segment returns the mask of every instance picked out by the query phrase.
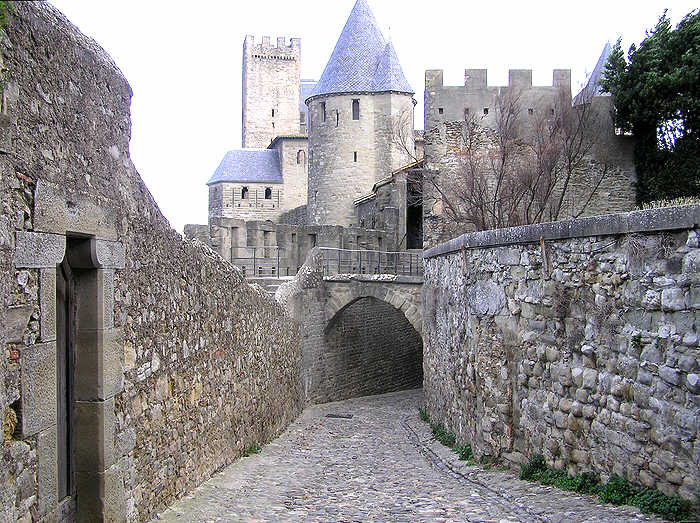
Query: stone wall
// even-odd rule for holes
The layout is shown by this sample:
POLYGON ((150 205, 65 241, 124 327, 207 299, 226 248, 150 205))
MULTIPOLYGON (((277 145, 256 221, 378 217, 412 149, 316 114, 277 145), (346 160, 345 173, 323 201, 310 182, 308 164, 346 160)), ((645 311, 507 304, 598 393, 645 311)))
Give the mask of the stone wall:
POLYGON ((519 464, 542 453, 550 466, 566 469, 572 474, 591 469, 605 477, 613 473, 627 477, 632 484, 655 488, 698 502, 700 474, 700 374, 698 338, 700 299, 700 206, 685 206, 468 234, 426 251, 423 326, 426 406, 430 416, 456 433, 460 442, 470 441, 477 456, 499 457, 519 464))
POLYGON ((131 89, 116 66, 95 42, 85 37, 47 2, 16 2, 5 35, 1 31, 2 60, 10 75, 5 92, 6 112, 0 131, 7 140, 0 157, 0 340, 0 414, 8 427, 0 452, 0 520, 58 520, 82 520, 136 521, 151 519, 157 511, 238 457, 249 444, 271 439, 299 413, 303 402, 299 376, 300 360, 298 327, 262 291, 245 283, 240 272, 200 243, 184 240, 168 224, 129 159, 131 89), (62 353, 73 363, 73 401, 67 407, 74 446, 67 498, 59 499, 63 470, 62 404, 62 353), (59 280, 64 272, 69 275, 68 306, 62 298, 59 280))
POLYGON ((274 183, 224 182, 209 185, 209 219, 228 218, 243 220, 267 220, 276 221, 283 209, 286 196, 286 184, 274 183), (268 192, 270 197, 265 197, 268 192))
MULTIPOLYGON (((555 203, 564 192, 560 213, 555 218, 544 216, 534 221, 592 216, 618 212, 626 212, 634 208, 636 176, 633 154, 634 137, 617 135, 612 116, 611 96, 596 96, 587 104, 571 109, 570 74, 568 70, 554 70, 552 86, 532 86, 530 70, 510 70, 509 85, 502 87, 486 86, 486 70, 465 70, 465 86, 444 86, 442 70, 430 70, 426 73, 425 96, 425 171, 431 183, 424 183, 424 246, 430 247, 463 233, 475 230, 475 225, 460 222, 446 214, 442 194, 455 194, 455 186, 469 186, 474 182, 465 166, 467 157, 475 164, 481 163, 478 174, 496 180, 486 155, 498 154, 501 138, 498 116, 504 101, 512 102, 515 108, 510 115, 514 120, 512 146, 523 148, 517 153, 512 153, 507 177, 516 176, 519 168, 527 178, 527 170, 517 164, 523 162, 531 169, 537 162, 532 151, 537 150, 536 140, 543 135, 543 129, 557 129, 554 119, 569 126, 569 141, 580 145, 569 147, 570 156, 562 145, 563 134, 547 144, 556 155, 559 166, 572 159, 576 166, 570 179, 565 182, 564 169, 553 169, 558 179, 548 200, 555 203), (472 140, 477 144, 471 152, 465 144, 470 130, 472 140)), ((518 210, 510 220, 523 224, 522 211, 518 210)), ((450 204, 458 208, 462 206, 458 198, 453 198, 450 204)), ((517 190, 505 191, 506 196, 517 194, 517 190)))

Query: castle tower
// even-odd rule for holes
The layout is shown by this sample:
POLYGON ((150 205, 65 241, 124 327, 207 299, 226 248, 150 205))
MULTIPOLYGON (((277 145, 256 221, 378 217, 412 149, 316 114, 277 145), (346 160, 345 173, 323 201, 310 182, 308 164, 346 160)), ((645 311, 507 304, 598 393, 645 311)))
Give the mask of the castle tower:
POLYGON ((404 75, 392 44, 386 41, 366 0, 357 0, 321 77, 306 103, 309 109, 309 140, 308 219, 311 224, 355 225, 353 200, 370 192, 375 183, 411 161, 408 151, 414 151, 413 125, 414 93, 404 75), (399 140, 405 142, 403 147, 398 145, 399 140))
POLYGON ((269 37, 263 37, 262 42, 256 46, 254 36, 247 35, 244 40, 243 49, 242 98, 242 148, 265 148, 269 146, 274 137, 282 135, 295 135, 300 133, 300 65, 301 39, 292 38, 290 45, 286 47, 284 37, 278 38, 276 46, 272 48, 269 37))

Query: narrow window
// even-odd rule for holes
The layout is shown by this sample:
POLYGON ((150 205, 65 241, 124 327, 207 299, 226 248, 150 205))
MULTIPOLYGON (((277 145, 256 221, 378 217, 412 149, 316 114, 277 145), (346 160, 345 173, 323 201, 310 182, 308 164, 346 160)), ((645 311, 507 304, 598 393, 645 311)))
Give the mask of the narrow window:
POLYGON ((380 236, 377 238, 378 242, 378 249, 381 250, 383 245, 383 240, 381 236, 380 236))
POLYGON ((443 108, 439 108, 438 111, 440 115, 444 114, 444 110, 443 108))
POLYGON ((296 233, 292 233, 291 236, 291 241, 294 245, 297 241, 297 235, 296 233))
POLYGON ((338 127, 339 123, 339 112, 340 111, 336 110, 336 127, 338 127))
POLYGON ((274 119, 275 115, 275 109, 272 109, 271 114, 272 112, 272 116, 274 119))
POLYGON ((358 157, 358 153, 356 151, 353 153, 354 157, 354 162, 357 162, 358 157))
POLYGON ((268 200, 272 199, 272 190, 270 187, 266 187, 265 190, 264 196, 266 200, 268 200))
POLYGON ((352 115, 353 120, 359 120, 360 116, 360 110, 359 99, 353 99, 352 104, 352 115))
POLYGON ((555 112, 554 108, 552 108, 551 107, 550 112, 552 116, 556 113, 555 112))
POLYGON ((301 165, 305 165, 306 161, 306 156, 305 151, 301 150, 299 150, 297 154, 297 164, 301 165))
POLYGON ((243 186, 241 189, 241 199, 246 200, 244 199, 248 199, 248 195, 249 191, 247 186, 243 186))
POLYGON ((356 244, 358 248, 358 250, 361 246, 361 239, 362 237, 358 235, 356 239, 356 244))
POLYGON ((484 115, 488 115, 489 113, 489 108, 487 107, 483 109, 483 113, 484 115))
POLYGON ((529 108, 528 111, 528 115, 533 115, 534 113, 534 112, 533 108, 529 108))
POLYGON ((317 239, 316 234, 309 234, 309 237, 311 245, 312 248, 316 246, 316 241, 317 239))
POLYGON ((322 121, 325 122, 326 120, 326 104, 325 102, 321 102, 321 103, 322 121))

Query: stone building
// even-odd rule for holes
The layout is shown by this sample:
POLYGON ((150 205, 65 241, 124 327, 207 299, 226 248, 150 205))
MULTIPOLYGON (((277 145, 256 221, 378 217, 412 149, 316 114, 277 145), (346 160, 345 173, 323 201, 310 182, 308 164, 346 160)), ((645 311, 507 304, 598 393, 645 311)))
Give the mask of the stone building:
POLYGON ((225 259, 237 262, 253 273, 269 276, 295 274, 310 247, 319 246, 349 249, 402 249, 419 247, 422 215, 406 204, 406 179, 396 175, 422 157, 423 139, 413 131, 414 92, 406 80, 392 43, 385 39, 366 0, 356 1, 319 82, 300 79, 301 39, 293 38, 289 47, 281 37, 273 47, 268 36, 257 46, 252 36, 246 36, 243 47, 243 149, 228 151, 209 181, 209 222, 207 226, 186 225, 185 236, 196 237, 216 249, 225 259), (369 201, 378 187, 392 196, 378 207, 381 217, 368 218, 375 206, 358 206, 357 201, 369 201))

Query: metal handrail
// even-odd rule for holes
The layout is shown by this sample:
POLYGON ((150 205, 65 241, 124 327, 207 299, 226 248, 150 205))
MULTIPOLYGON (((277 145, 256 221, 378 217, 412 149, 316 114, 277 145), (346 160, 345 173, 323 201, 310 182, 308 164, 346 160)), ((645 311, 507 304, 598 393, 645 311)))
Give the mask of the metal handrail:
POLYGON ((323 262, 324 275, 328 276, 336 274, 382 274, 423 276, 422 253, 405 251, 384 251, 365 249, 345 249, 321 247, 323 262))

